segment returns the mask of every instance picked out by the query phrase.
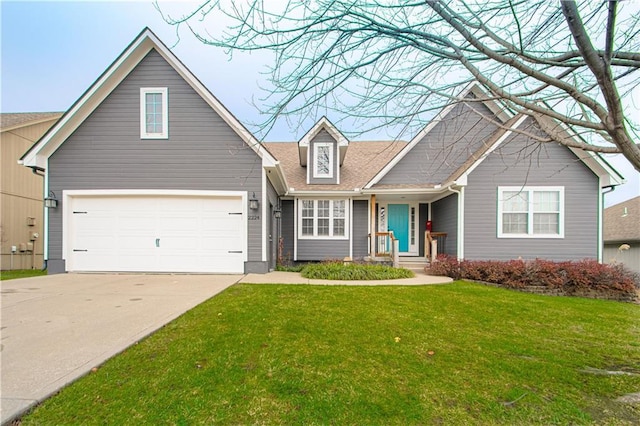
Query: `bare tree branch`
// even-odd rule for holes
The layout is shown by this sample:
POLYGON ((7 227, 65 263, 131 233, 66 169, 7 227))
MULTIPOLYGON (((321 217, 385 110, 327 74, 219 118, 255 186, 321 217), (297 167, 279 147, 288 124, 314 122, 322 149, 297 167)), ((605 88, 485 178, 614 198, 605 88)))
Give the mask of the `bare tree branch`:
POLYGON ((334 111, 343 119, 355 119, 361 129, 399 128, 399 132, 416 133, 447 103, 459 101, 460 87, 477 80, 488 92, 487 99, 497 99, 515 113, 548 117, 544 125, 549 137, 531 137, 542 144, 553 141, 569 146, 599 153, 621 152, 640 172, 640 120, 624 112, 623 102, 640 83, 640 10, 627 12, 634 4, 612 0, 605 2, 563 0, 559 3, 542 0, 467 0, 459 3, 431 0, 398 3, 390 0, 290 0, 283 3, 258 0, 209 0, 177 19, 163 13, 163 18, 178 30, 182 24, 202 42, 234 51, 268 50, 275 53, 275 61, 270 70, 270 83, 258 105, 266 117, 260 128, 266 133, 280 117, 300 123, 307 117, 313 120, 319 111, 334 111), (586 138, 577 141, 554 129, 549 119, 571 126, 586 138))

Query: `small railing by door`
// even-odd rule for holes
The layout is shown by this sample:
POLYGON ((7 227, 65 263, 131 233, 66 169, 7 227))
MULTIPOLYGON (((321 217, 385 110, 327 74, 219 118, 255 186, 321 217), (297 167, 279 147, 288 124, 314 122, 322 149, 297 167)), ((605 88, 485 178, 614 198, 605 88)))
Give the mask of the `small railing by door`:
POLYGON ((447 233, 443 232, 437 232, 425 231, 424 243, 425 251, 424 249, 425 256, 428 260, 432 261, 436 259, 437 255, 445 253, 446 247, 446 243, 447 233))

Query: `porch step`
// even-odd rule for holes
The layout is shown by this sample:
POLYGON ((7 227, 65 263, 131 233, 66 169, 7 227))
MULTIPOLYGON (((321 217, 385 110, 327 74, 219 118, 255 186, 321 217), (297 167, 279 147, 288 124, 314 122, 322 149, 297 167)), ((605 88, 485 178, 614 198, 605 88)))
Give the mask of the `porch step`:
POLYGON ((429 263, 426 258, 422 257, 400 257, 399 262, 400 267, 414 271, 424 272, 424 268, 429 265, 429 263))

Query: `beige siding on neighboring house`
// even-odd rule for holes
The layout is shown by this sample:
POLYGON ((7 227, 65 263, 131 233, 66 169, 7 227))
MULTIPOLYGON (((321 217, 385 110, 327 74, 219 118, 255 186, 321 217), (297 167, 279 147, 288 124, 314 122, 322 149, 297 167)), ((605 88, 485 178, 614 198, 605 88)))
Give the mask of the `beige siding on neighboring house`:
POLYGON ((42 268, 43 264, 43 177, 35 174, 29 169, 17 163, 18 159, 54 124, 61 114, 2 114, 2 130, 0 138, 1 154, 0 181, 0 224, 1 228, 0 265, 1 270, 42 268), (32 233, 38 233, 38 238, 31 242, 32 233), (16 246, 17 252, 12 256, 12 246, 16 246), (30 243, 34 245, 31 252, 30 243))
POLYGON ((634 198, 606 208, 604 212, 604 221, 603 232, 604 244, 603 261, 607 263, 622 263, 630 270, 640 273, 640 196, 634 198))

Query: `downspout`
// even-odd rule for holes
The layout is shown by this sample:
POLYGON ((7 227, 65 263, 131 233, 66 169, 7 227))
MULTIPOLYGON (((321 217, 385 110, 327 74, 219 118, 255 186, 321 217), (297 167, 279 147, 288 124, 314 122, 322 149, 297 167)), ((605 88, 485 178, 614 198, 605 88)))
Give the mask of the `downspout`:
POLYGON ((603 221, 604 199, 604 195, 614 191, 616 187, 615 185, 609 185, 601 188, 605 191, 599 191, 598 210, 598 222, 597 241, 598 241, 597 248, 597 259, 599 263, 603 263, 603 247, 604 243, 603 238, 603 221))
POLYGON ((458 260, 464 259, 464 187, 462 187, 458 190, 453 189, 452 186, 448 186, 446 189, 458 195, 458 222, 457 249, 457 256, 458 260))

